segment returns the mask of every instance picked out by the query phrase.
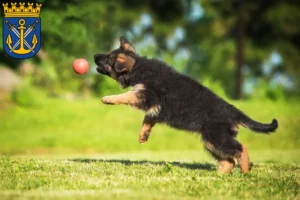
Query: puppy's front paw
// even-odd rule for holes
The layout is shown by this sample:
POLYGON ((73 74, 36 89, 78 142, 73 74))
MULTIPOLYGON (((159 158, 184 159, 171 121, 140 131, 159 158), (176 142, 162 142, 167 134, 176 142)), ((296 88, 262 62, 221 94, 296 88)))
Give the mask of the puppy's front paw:
POLYGON ((140 144, 147 142, 148 138, 149 138, 150 134, 149 132, 142 132, 144 133, 140 134, 139 139, 139 143, 142 143, 140 144))
POLYGON ((114 97, 112 96, 106 96, 102 98, 101 101, 105 104, 111 104, 109 105, 115 104, 114 101, 114 97))

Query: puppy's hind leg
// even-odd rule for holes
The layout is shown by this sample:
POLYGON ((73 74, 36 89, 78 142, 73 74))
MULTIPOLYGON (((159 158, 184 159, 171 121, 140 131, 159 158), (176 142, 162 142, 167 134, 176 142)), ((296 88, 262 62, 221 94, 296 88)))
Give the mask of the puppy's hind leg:
POLYGON ((241 145, 242 147, 242 151, 237 154, 236 157, 240 167, 242 173, 246 173, 251 170, 252 164, 249 159, 248 152, 248 151, 245 145, 241 145))
POLYGON ((224 174, 228 174, 233 170, 235 166, 235 162, 233 158, 230 157, 230 155, 227 155, 220 151, 211 143, 205 140, 204 145, 206 149, 218 162, 218 172, 224 174))
POLYGON ((218 171, 218 172, 226 174, 229 174, 235 166, 235 162, 233 158, 228 158, 226 159, 222 159, 217 162, 219 162, 218 171))
POLYGON ((224 173, 229 173, 233 169, 235 165, 234 158, 238 158, 238 162, 243 164, 242 173, 247 172, 245 165, 249 166, 249 161, 247 153, 243 150, 243 146, 237 141, 229 131, 231 126, 230 124, 209 124, 204 127, 202 131, 202 135, 206 149, 208 149, 211 154, 219 161, 219 166, 218 171, 224 173))

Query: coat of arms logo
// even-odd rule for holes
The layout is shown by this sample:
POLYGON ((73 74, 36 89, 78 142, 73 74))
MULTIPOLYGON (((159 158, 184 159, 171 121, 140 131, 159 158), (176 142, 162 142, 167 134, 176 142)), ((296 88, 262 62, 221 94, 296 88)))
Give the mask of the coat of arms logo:
POLYGON ((41 7, 43 5, 36 3, 35 7, 31 2, 27 6, 21 2, 18 7, 16 3, 11 3, 11 6, 7 3, 2 5, 4 9, 3 28, 3 48, 8 55, 14 58, 18 58, 23 59, 31 57, 37 54, 41 46, 41 19, 39 18, 41 7))

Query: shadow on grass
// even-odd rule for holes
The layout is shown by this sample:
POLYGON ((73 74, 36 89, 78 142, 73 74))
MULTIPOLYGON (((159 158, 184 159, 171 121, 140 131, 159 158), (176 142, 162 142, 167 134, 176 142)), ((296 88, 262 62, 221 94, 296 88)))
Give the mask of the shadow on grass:
POLYGON ((114 163, 118 163, 129 166, 134 164, 135 165, 143 165, 147 164, 156 165, 170 165, 179 167, 183 168, 192 169, 198 169, 211 171, 215 171, 216 169, 215 165, 210 164, 206 163, 190 163, 180 162, 172 161, 174 162, 155 161, 151 161, 143 160, 139 161, 135 160, 130 160, 112 159, 72 159, 71 161, 75 162, 88 163, 99 162, 114 163))

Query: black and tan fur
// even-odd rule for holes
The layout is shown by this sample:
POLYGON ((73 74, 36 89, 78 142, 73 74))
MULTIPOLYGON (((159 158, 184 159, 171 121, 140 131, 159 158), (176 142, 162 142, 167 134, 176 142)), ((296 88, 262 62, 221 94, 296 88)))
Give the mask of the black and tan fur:
POLYGON ((235 137, 238 133, 238 126, 241 125, 256 132, 267 133, 275 131, 279 124, 274 118, 271 124, 264 124, 254 121, 242 112, 216 95, 207 88, 190 78, 177 72, 166 64, 156 59, 149 59, 137 55, 132 45, 124 37, 120 37, 120 47, 108 54, 95 54, 95 62, 98 66, 97 71, 113 78, 125 88, 132 87, 132 90, 122 94, 103 97, 102 102, 106 104, 124 104, 133 106, 146 112, 139 135, 139 142, 143 143, 147 141, 150 135, 152 127, 157 123, 165 123, 175 128, 200 133, 204 142, 205 147, 219 163, 219 172, 228 173, 234 168, 236 158, 243 174, 250 170, 250 163, 246 146, 238 142, 235 137))

